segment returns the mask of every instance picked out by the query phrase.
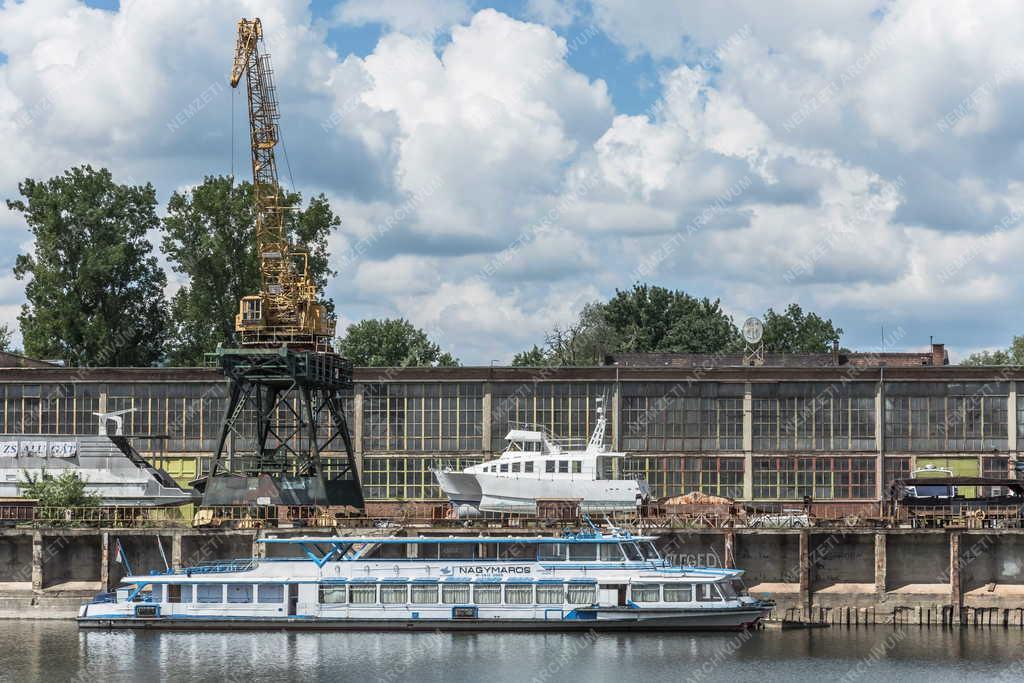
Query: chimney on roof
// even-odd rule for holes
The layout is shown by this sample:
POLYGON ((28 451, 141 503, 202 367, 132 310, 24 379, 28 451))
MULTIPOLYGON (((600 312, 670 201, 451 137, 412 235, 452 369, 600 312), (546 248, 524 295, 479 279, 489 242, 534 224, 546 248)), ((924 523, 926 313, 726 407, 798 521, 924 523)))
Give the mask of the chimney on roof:
POLYGON ((940 366, 947 365, 949 362, 947 354, 942 343, 932 343, 931 348, 932 354, 931 365, 936 366, 940 366))
POLYGON ((832 347, 832 361, 834 366, 839 366, 839 343, 837 339, 833 340, 832 347))

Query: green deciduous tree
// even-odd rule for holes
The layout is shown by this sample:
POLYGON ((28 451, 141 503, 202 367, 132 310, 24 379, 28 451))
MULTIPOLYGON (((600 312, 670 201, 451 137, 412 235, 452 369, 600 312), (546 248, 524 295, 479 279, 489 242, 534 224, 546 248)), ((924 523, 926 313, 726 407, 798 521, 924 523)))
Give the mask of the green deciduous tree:
POLYGON ((972 354, 961 361, 961 365, 976 366, 1024 366, 1024 336, 1015 336, 1010 347, 1004 350, 984 351, 972 354))
POLYGON ((37 500, 37 506, 40 510, 39 516, 48 526, 70 526, 75 523, 73 513, 69 518, 68 508, 92 508, 99 507, 102 501, 100 497, 87 491, 85 482, 74 471, 66 470, 56 477, 49 476, 44 469, 40 475, 34 475, 23 471, 23 480, 19 484, 19 489, 24 497, 37 500))
MULTIPOLYGON (((684 292, 645 284, 636 284, 631 290, 619 291, 606 303, 594 302, 585 306, 578 319, 570 325, 555 328, 546 335, 545 344, 517 354, 513 360, 513 366, 562 366, 600 364, 609 352, 663 352, 716 354, 742 351, 743 346, 738 330, 731 317, 723 311, 719 300, 694 297, 684 292)), ((826 352, 842 333, 832 322, 814 313, 806 313, 796 304, 791 304, 782 315, 769 309, 764 318, 764 339, 766 350, 773 353, 826 352)))
POLYGON ((834 341, 838 341, 843 332, 841 328, 836 328, 830 319, 825 319, 813 312, 804 313, 799 304, 791 303, 781 315, 769 307, 763 318, 764 329, 763 342, 766 351, 770 353, 813 353, 830 351, 834 341))
POLYGON ((535 345, 531 349, 515 354, 511 364, 514 367, 544 367, 552 364, 549 355, 545 349, 535 345))
POLYGON ((253 219, 251 186, 245 183, 234 186, 228 177, 208 177, 191 191, 173 193, 168 203, 167 213, 162 222, 162 248, 173 270, 187 276, 187 280, 171 299, 171 317, 174 333, 169 347, 169 363, 176 365, 200 365, 205 353, 214 351, 219 343, 228 344, 232 338, 240 297, 257 292, 260 280, 253 230, 253 219))
POLYGON ((618 334, 608 321, 606 315, 606 304, 599 302, 591 302, 584 306, 576 321, 564 326, 557 326, 547 333, 543 347, 535 346, 530 350, 518 354, 513 358, 512 365, 519 367, 563 366, 585 366, 602 364, 605 354, 616 349, 619 344, 618 334))
MULTIPOLYGON (((205 353, 213 352, 219 344, 229 345, 233 339, 235 317, 241 297, 258 292, 260 287, 259 261, 255 241, 251 183, 235 183, 227 176, 210 176, 190 191, 173 193, 169 202, 167 215, 163 220, 162 246, 174 271, 187 275, 188 280, 171 300, 171 316, 174 332, 169 351, 169 362, 175 365, 200 365, 205 353)), ((328 264, 327 242, 329 235, 341 224, 325 197, 321 195, 312 198, 305 209, 287 212, 289 237, 297 243, 304 244, 310 253, 310 275, 321 293, 333 273, 328 264)), ((292 192, 285 197, 289 206, 301 207, 301 196, 292 192)), ((334 309, 331 301, 323 301, 330 311, 334 309)))
POLYGON ((4 351, 6 352, 11 351, 12 340, 13 338, 13 332, 7 323, 2 323, 0 326, 0 351, 4 351))
POLYGON ((338 341, 338 352, 353 362, 358 367, 455 367, 459 365, 458 360, 448 353, 441 351, 439 346, 428 338, 427 334, 404 319, 367 319, 348 326, 345 336, 338 341))
POLYGON ((736 348, 739 342, 738 331, 731 318, 722 310, 719 300, 699 299, 681 291, 638 283, 631 290, 618 291, 604 307, 605 318, 617 337, 618 347, 620 351, 652 352, 657 351, 699 353, 719 353, 736 348))
POLYGON ((6 201, 9 208, 21 212, 34 238, 34 252, 18 255, 13 274, 19 279, 28 279, 25 290, 26 301, 19 318, 26 354, 36 357, 62 359, 73 365, 122 366, 148 366, 162 359, 167 321, 166 303, 163 292, 167 280, 145 235, 159 226, 153 185, 131 186, 115 183, 109 171, 85 165, 43 182, 27 179, 18 185, 22 199, 6 201))

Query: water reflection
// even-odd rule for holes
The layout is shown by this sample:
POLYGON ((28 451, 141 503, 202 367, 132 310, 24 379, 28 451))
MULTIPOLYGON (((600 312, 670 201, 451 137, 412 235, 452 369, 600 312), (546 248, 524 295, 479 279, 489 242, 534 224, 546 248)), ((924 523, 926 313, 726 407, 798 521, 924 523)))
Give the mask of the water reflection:
POLYGON ((409 680, 451 683, 478 681, 586 680, 590 683, 637 681, 753 681, 898 680, 902 683, 987 680, 1017 680, 1024 667, 1024 631, 1017 629, 965 629, 869 627, 757 632, 744 639, 735 634, 431 633, 81 631, 71 622, 0 621, 0 681, 163 681, 192 680, 231 683, 238 681, 342 680, 372 682, 409 680))

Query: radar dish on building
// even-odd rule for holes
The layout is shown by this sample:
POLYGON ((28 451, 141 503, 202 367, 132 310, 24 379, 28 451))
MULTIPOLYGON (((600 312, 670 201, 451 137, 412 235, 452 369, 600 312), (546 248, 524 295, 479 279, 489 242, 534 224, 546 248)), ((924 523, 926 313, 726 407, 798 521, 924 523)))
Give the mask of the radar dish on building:
POLYGON ((761 341, 763 334, 763 324, 758 318, 752 317, 748 317, 743 324, 742 329, 742 335, 745 341, 750 344, 756 344, 761 341))
POLYGON ((759 366, 764 364, 764 346, 762 341, 763 333, 763 325, 762 321, 755 317, 748 317, 744 322, 741 329, 741 335, 747 344, 744 355, 744 365, 754 365, 759 366))

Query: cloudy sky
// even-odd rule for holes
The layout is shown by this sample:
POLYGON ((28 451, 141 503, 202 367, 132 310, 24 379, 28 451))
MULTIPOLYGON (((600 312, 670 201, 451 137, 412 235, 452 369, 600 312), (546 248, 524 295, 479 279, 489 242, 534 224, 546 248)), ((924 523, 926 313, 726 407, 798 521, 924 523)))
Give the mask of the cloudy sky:
MULTIPOLYGON (((956 358, 977 349, 1006 346, 1024 327, 1014 314, 1021 295, 1024 195, 1020 176, 1024 93, 1024 5, 1017 1, 843 0, 837 2, 626 0, 525 0, 491 3, 462 0, 247 1, 243 0, 0 1, 0 129, 5 139, 0 194, 14 198, 20 178, 47 178, 81 162, 110 168, 120 182, 153 182, 161 200, 211 174, 248 173, 244 94, 226 86, 238 17, 261 16, 274 63, 292 180, 297 191, 327 194, 344 222, 331 247, 338 275, 329 287, 344 323, 370 316, 404 316, 423 328, 465 363, 488 364, 542 340, 544 329, 571 319, 583 304, 641 280, 720 299, 736 320, 794 301, 834 318, 851 348, 877 348, 884 333, 905 349, 924 348, 930 335, 949 344, 956 358)), ((14 324, 24 291, 9 269, 32 242, 18 213, 0 210, 0 319, 14 324)))

